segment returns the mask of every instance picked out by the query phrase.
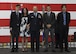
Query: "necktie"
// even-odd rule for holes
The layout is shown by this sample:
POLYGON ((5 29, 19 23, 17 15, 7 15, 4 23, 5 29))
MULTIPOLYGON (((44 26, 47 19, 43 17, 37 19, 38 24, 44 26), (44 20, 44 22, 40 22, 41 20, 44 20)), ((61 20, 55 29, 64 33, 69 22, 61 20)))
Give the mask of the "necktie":
POLYGON ((46 13, 49 15, 47 16, 50 16, 50 12, 46 13))
POLYGON ((63 13, 63 17, 64 21, 63 24, 66 25, 66 13, 63 13))
POLYGON ((19 17, 19 12, 16 13, 17 17, 19 17))

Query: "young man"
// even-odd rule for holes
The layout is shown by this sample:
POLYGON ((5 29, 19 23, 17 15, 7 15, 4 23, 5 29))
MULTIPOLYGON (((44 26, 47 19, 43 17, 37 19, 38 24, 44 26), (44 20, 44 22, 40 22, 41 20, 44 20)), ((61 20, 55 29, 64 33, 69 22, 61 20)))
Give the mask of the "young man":
POLYGON ((10 20, 10 29, 12 37, 12 48, 11 52, 12 52, 16 51, 17 53, 18 49, 18 40, 20 29, 21 17, 21 13, 19 13, 20 7, 20 5, 16 5, 16 10, 15 11, 11 13, 10 20), (14 40, 16 37, 16 49, 14 46, 14 40))
POLYGON ((60 52, 63 52, 63 41, 65 44, 65 50, 66 52, 70 52, 68 49, 68 33, 70 20, 70 13, 66 11, 66 5, 64 3, 61 7, 61 9, 62 9, 60 13, 58 13, 57 19, 59 30, 60 34, 59 32, 60 38, 60 52))
POLYGON ((54 14, 51 10, 51 7, 49 6, 47 6, 47 11, 48 12, 44 13, 43 17, 44 29, 45 33, 44 31, 45 37, 45 47, 46 47, 44 52, 47 52, 48 50, 48 37, 50 31, 51 36, 50 36, 52 40, 52 52, 55 52, 54 42, 55 44, 54 39, 54 31, 55 19, 55 12, 54 14))

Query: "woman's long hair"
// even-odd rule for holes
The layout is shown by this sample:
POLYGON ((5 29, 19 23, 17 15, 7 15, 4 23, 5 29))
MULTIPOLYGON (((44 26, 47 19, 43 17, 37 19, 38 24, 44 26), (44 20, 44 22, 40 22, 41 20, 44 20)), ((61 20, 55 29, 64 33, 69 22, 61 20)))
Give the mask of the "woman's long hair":
POLYGON ((24 9, 26 9, 26 16, 28 16, 28 9, 26 8, 22 8, 22 16, 24 16, 24 9))

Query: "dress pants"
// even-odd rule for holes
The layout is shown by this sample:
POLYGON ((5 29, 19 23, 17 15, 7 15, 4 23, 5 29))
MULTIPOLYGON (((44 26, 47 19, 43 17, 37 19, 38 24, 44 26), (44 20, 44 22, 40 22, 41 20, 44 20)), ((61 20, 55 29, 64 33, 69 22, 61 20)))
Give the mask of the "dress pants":
POLYGON ((40 31, 32 31, 30 32, 31 34, 31 51, 34 51, 34 41, 36 41, 36 51, 39 51, 39 46, 40 40, 39 42, 40 35, 40 31))
POLYGON ((54 29, 52 28, 49 29, 45 29, 45 46, 47 50, 48 48, 48 41, 49 31, 51 35, 50 36, 50 37, 52 41, 52 50, 54 50, 55 49, 54 44, 55 46, 54 37, 54 29))
POLYGON ((63 50, 63 43, 65 43, 65 50, 68 50, 68 28, 66 26, 62 26, 64 27, 60 30, 60 42, 59 46, 60 44, 60 49, 63 50))
POLYGON ((60 39, 59 35, 59 31, 55 31, 55 47, 58 47, 59 45, 60 40, 58 39, 60 39))
POLYGON ((11 34, 12 32, 12 48, 14 51, 14 49, 18 50, 18 41, 19 33, 19 29, 17 28, 16 30, 12 30, 11 34), (14 40, 16 37, 16 48, 14 45, 14 40))

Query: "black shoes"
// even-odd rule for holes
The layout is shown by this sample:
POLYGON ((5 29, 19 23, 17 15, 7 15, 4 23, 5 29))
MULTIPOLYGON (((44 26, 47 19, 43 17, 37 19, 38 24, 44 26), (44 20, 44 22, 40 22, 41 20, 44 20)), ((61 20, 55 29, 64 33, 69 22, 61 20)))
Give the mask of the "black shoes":
POLYGON ((54 48, 58 49, 60 47, 57 46, 54 48))
POLYGON ((11 50, 11 52, 14 52, 14 50, 11 50))
POLYGON ((18 52, 18 49, 12 49, 11 52, 18 52))
POLYGON ((16 49, 15 52, 18 52, 18 49, 16 49))
MULTIPOLYGON (((72 51, 66 50, 64 51, 69 52, 70 52, 72 51)), ((63 50, 60 50, 60 52, 63 52, 63 50)))
POLYGON ((63 50, 60 50, 60 52, 63 52, 63 50))
MULTIPOLYGON (((45 51, 44 49, 44 52, 48 52, 47 48, 45 51)), ((52 52, 57 52, 54 50, 52 50, 52 52)))
MULTIPOLYGON (((34 50, 31 50, 31 52, 35 52, 34 50)), ((38 52, 40 51, 38 50, 36 50, 36 52, 38 52)))
POLYGON ((54 50, 52 50, 52 52, 57 52, 54 50))
POLYGON ((47 48, 45 51, 44 49, 44 52, 48 52, 47 48))
POLYGON ((69 50, 64 50, 67 52, 72 52, 69 50))
POLYGON ((36 49, 36 52, 39 52, 39 49, 36 49))
POLYGON ((31 52, 34 52, 34 50, 31 50, 31 52))

